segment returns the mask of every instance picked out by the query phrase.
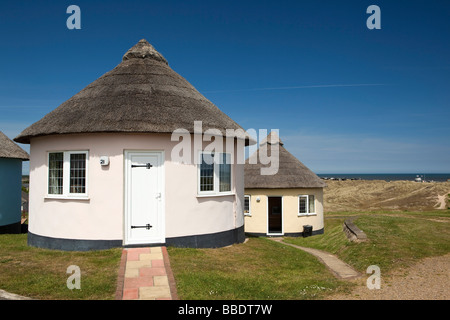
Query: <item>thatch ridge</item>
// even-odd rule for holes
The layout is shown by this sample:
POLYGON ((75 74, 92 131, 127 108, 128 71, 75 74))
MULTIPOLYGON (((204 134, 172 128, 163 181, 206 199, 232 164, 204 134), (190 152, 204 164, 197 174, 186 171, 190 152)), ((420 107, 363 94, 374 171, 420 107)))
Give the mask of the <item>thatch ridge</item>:
POLYGON ((272 146, 278 144, 279 150, 278 167, 278 172, 273 175, 261 175, 261 168, 266 168, 270 166, 270 164, 264 165, 258 160, 261 149, 259 149, 247 159, 244 166, 245 178, 245 189, 257 189, 266 188, 270 189, 279 188, 322 188, 326 186, 325 182, 321 179, 294 156, 286 150, 278 136, 271 136, 269 140, 269 136, 262 142, 268 141, 268 156, 271 155, 272 146))
POLYGON ((276 131, 271 131, 266 138, 265 138, 260 142, 260 146, 262 146, 267 143, 270 145, 273 145, 278 144, 281 146, 285 145, 284 144, 276 131))
POLYGON ((21 148, 10 139, 2 132, 0 130, 0 158, 12 158, 25 160, 29 160, 29 156, 28 153, 21 148))
POLYGON ((38 121, 27 128, 13 140, 23 143, 30 143, 30 138, 47 135, 81 133, 99 133, 103 132, 114 133, 124 132, 131 133, 172 133, 175 129, 182 128, 194 133, 194 121, 202 121, 203 130, 214 128, 218 129, 224 133, 226 129, 241 129, 241 127, 201 94, 187 81, 169 67, 167 62, 146 40, 142 40, 125 54, 123 60, 119 65, 96 80, 38 121))
POLYGON ((147 40, 143 39, 141 39, 138 43, 127 51, 124 55, 122 59, 122 61, 124 61, 137 58, 139 59, 143 59, 148 58, 163 62, 164 63, 168 65, 168 63, 166 59, 158 52, 155 49, 147 40))

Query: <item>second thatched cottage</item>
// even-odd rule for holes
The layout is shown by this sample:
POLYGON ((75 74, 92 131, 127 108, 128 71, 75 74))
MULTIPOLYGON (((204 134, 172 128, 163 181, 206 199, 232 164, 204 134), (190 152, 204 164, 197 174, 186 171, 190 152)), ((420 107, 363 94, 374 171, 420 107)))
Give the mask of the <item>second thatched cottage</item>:
POLYGON ((303 236, 324 233, 323 200, 323 189, 326 185, 320 178, 284 148, 284 144, 273 130, 266 139, 260 144, 260 148, 247 159, 245 166, 245 233, 261 236, 303 236), (270 154, 277 150, 278 154, 278 161, 276 174, 261 175, 261 168, 268 167, 258 160, 262 150, 270 154))
POLYGON ((213 130, 240 129, 242 128, 210 102, 182 77, 170 68, 166 59, 145 40, 141 40, 124 55, 121 63, 21 133, 14 141, 30 144, 30 186, 28 243, 33 246, 69 250, 84 250, 110 248, 116 246, 159 245, 163 244, 190 247, 216 247, 244 241, 243 193, 244 187, 243 164, 236 164, 237 144, 248 139, 236 135, 231 148, 223 148, 224 152, 214 154, 204 148, 209 144, 202 139, 199 145, 190 144, 188 150, 194 160, 181 163, 173 160, 173 151, 179 142, 172 139, 172 132, 181 129, 194 139, 196 121, 201 121, 203 131, 213 130), (212 155, 225 161, 210 163, 212 155))
POLYGON ((0 131, 0 234, 5 233, 21 233, 21 198, 22 176, 22 162, 30 160, 28 154, 22 149, 7 137, 4 133, 0 131))

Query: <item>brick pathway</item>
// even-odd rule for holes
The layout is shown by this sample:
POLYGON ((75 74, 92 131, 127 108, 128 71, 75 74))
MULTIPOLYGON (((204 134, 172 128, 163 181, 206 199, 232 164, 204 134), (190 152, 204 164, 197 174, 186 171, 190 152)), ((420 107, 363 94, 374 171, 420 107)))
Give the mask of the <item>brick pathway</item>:
POLYGON ((119 284, 118 293, 115 299, 130 300, 173 300, 177 299, 175 283, 171 269, 167 252, 166 247, 146 247, 144 248, 132 248, 124 249, 121 269, 119 273, 119 284))

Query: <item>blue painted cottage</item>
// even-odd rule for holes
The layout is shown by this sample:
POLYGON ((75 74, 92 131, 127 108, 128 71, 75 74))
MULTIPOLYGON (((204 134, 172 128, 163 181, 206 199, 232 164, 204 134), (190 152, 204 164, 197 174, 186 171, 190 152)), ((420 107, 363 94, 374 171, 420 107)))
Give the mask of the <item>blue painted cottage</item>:
POLYGON ((27 153, 0 131, 0 234, 5 233, 21 233, 21 204, 22 194, 21 190, 22 182, 22 161, 26 161, 30 159, 28 153, 27 153))

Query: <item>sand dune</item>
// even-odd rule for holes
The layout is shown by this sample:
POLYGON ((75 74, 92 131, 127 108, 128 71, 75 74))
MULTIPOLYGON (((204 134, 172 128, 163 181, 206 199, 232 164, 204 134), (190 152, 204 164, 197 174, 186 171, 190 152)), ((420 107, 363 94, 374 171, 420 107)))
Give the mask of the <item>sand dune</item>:
POLYGON ((442 209, 446 210, 449 206, 450 182, 426 182, 420 183, 412 181, 394 181, 388 182, 380 180, 349 180, 345 181, 326 181, 328 186, 324 189, 324 212, 375 210, 416 210, 420 211, 425 210, 442 209))

